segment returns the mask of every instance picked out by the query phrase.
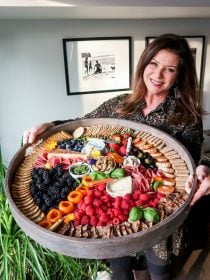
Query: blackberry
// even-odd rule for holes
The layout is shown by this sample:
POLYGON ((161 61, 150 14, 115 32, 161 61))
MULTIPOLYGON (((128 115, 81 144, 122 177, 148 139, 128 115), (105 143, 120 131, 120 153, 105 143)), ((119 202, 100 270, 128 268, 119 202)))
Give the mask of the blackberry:
POLYGON ((72 189, 78 188, 76 187, 79 185, 75 180, 72 184, 72 189))
POLYGON ((51 200, 52 201, 56 201, 56 194, 51 193, 49 196, 50 196, 51 200))
POLYGON ((45 184, 48 184, 50 181, 49 173, 45 171, 43 174, 43 177, 42 177, 45 184))
POLYGON ((61 194, 61 199, 63 200, 67 198, 68 193, 62 191, 61 194))
POLYGON ((52 201, 49 197, 45 199, 44 202, 46 206, 50 207, 52 203, 52 201))
POLYGON ((68 171, 64 171, 64 172, 62 176, 63 180, 65 180, 69 178, 70 176, 69 172, 68 171))
POLYGON ((42 202, 42 198, 38 197, 37 197, 35 201, 38 206, 40 206, 41 205, 43 201, 42 202))
POLYGON ((35 184, 34 186, 33 182, 31 185, 30 183, 30 189, 32 196, 36 193, 37 189, 35 184))
POLYGON ((45 213, 46 215, 49 210, 49 207, 44 204, 43 203, 40 207, 41 211, 45 213))
POLYGON ((69 185, 71 185, 73 183, 73 179, 70 175, 68 179, 67 177, 66 183, 69 185))
POLYGON ((42 192, 40 191, 39 191, 36 193, 38 197, 41 197, 42 196, 42 192))
POLYGON ((56 172, 55 168, 51 168, 50 170, 49 168, 49 174, 51 178, 56 172))
POLYGON ((56 194, 60 193, 60 191, 58 187, 52 187, 47 190, 54 194, 56 194))
POLYGON ((44 169, 45 168, 38 168, 38 175, 42 176, 44 169))
POLYGON ((64 186, 66 187, 62 188, 62 192, 66 192, 69 193, 71 189, 69 186, 64 186))
POLYGON ((58 164, 56 167, 56 169, 58 176, 61 176, 63 173, 63 169, 61 164, 58 164))

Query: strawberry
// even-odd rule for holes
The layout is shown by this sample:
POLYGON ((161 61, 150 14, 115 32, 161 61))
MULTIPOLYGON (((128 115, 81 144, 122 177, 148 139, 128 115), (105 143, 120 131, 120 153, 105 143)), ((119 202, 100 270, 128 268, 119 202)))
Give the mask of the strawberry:
POLYGON ((130 133, 126 132, 122 134, 122 137, 125 139, 129 139, 127 138, 131 137, 130 133))
POLYGON ((118 152, 120 148, 120 145, 117 143, 109 143, 108 146, 111 151, 118 152))
POLYGON ((125 146, 121 146, 119 150, 119 154, 122 156, 125 156, 126 154, 126 147, 125 146))
POLYGON ((128 140, 126 139, 122 139, 121 143, 123 147, 124 146, 127 146, 128 140))
POLYGON ((113 134, 112 136, 112 140, 113 140, 117 143, 121 143, 122 138, 121 134, 113 134))

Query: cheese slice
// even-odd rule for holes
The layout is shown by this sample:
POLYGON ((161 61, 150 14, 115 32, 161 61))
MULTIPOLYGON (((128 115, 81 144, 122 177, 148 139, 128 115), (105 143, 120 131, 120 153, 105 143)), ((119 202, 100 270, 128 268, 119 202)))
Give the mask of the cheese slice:
POLYGON ((132 180, 131 176, 127 176, 125 177, 124 177, 108 184, 107 184, 106 188, 107 194, 108 192, 110 196, 115 197, 119 196, 123 196, 128 193, 132 193, 132 180))

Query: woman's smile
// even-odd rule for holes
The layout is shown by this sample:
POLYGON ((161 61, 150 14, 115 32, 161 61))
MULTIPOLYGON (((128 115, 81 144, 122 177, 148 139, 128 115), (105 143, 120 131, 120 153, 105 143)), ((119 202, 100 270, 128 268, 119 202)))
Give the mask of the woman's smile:
POLYGON ((167 50, 162 50, 157 53, 157 54, 150 62, 145 68, 143 76, 145 84, 147 88, 147 94, 157 94, 166 95, 171 87, 173 86, 176 80, 178 72, 179 60, 179 59, 178 55, 177 55, 171 51, 167 50))

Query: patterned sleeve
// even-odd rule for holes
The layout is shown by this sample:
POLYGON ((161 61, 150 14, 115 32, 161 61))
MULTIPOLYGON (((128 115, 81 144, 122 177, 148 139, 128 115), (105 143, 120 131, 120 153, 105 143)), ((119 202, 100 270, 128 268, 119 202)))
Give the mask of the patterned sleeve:
POLYGON ((127 95, 119 95, 115 97, 108 100, 104 102, 96 108, 96 109, 89 113, 84 116, 83 119, 92 118, 119 118, 119 116, 116 112, 116 111, 121 105, 124 101, 124 97, 127 95))
MULTIPOLYGON (((91 118, 119 118, 118 114, 116 113, 116 109, 119 108, 124 101, 127 94, 121 94, 123 95, 119 95, 104 102, 91 112, 87 114, 80 118, 75 118, 74 120, 86 119, 91 118)), ((72 121, 73 121, 73 119, 70 119, 66 120, 61 120, 53 121, 54 124, 57 125, 72 121)))
POLYGON ((187 149, 191 155, 194 160, 197 166, 201 158, 201 151, 203 140, 204 140, 203 135, 203 126, 202 121, 201 121, 194 125, 190 124, 188 124, 186 125, 184 130, 179 140, 182 142, 182 143, 187 149))

